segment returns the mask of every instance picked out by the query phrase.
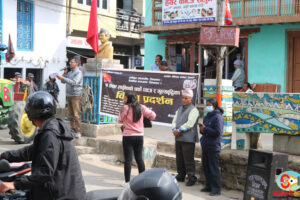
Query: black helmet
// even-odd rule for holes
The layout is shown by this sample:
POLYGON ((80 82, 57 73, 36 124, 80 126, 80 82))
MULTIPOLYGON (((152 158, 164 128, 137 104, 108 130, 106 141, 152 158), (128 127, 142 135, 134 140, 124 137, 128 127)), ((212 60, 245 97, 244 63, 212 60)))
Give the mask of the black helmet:
POLYGON ((56 113, 56 104, 54 99, 50 93, 42 91, 37 91, 29 96, 26 101, 25 113, 26 112, 28 116, 28 117, 30 120, 37 119, 47 119, 54 116, 56 113))
POLYGON ((133 199, 154 200, 182 200, 182 193, 176 180, 173 176, 164 169, 159 168, 155 168, 146 171, 137 176, 130 181, 130 186, 122 191, 122 199, 133 199))

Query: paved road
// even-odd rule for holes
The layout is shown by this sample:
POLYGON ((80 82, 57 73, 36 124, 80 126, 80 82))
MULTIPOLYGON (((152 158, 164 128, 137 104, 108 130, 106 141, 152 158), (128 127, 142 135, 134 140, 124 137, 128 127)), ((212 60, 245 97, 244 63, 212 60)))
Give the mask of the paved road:
MULTIPOLYGON (((121 189, 123 188, 119 185, 124 181, 123 171, 123 167, 120 163, 116 163, 114 157, 105 155, 86 155, 88 154, 79 156, 82 171, 86 185, 87 191, 98 190, 121 189)), ((191 187, 186 187, 184 184, 180 183, 180 187, 183 192, 183 200, 221 200, 238 199, 242 199, 242 192, 222 190, 222 196, 216 197, 211 197, 206 193, 202 193, 199 191, 203 186, 199 184, 191 187)), ((6 130, 0 130, 0 152, 16 149, 20 148, 27 145, 16 144, 9 136, 7 128, 6 130)), ((155 127, 151 130, 160 132, 162 131, 162 127, 155 127)), ((133 168, 132 172, 132 176, 136 176, 138 172, 136 168, 133 168)), ((169 139, 173 139, 172 134, 169 139)), ((157 137, 160 135, 151 135, 157 137)))

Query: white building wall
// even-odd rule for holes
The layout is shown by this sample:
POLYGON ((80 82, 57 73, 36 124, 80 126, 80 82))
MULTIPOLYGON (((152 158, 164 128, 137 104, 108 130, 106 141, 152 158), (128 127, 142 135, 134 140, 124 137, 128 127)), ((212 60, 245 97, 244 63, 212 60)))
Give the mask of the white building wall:
MULTIPOLYGON (((10 63, 6 63, 5 60, 2 60, 1 73, 1 78, 3 78, 4 72, 4 68, 23 68, 22 72, 24 80, 27 75, 25 73, 26 69, 43 69, 42 82, 45 83, 50 73, 57 72, 62 74, 61 70, 66 64, 66 8, 62 5, 66 5, 66 0, 51 0, 47 2, 39 0, 34 0, 33 24, 34 28, 33 35, 33 51, 19 51, 17 48, 17 0, 2 0, 3 12, 3 43, 8 45, 8 38, 10 33, 16 54, 15 58, 10 63), (60 4, 60 5, 53 5, 55 4, 60 4)), ((57 81, 60 89, 59 102, 60 107, 65 107, 65 85, 58 80, 57 81)))

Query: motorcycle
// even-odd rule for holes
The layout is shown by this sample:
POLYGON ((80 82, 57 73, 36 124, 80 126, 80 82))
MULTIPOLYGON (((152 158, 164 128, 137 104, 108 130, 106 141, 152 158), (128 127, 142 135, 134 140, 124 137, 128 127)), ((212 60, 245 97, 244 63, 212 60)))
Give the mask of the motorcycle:
MULTIPOLYGON (((7 160, 3 159, 1 160, 0 161, 0 183, 3 182, 11 182, 15 180, 19 177, 24 175, 30 172, 31 170, 31 162, 9 163, 7 160)), ((26 200, 27 198, 27 192, 29 191, 13 190, 15 191, 10 191, 8 192, 4 195, 0 194, 0 200, 26 200)))
MULTIPOLYGON (((146 171, 133 178, 123 189, 105 190, 99 190, 91 191, 87 193, 86 200, 155 200, 159 199, 168 200, 182 200, 182 194, 178 184, 175 178, 169 173, 164 169, 159 168, 155 168, 146 171)), ((31 171, 31 163, 27 162, 15 163, 10 163, 6 160, 2 159, 0 162, 0 181, 9 182, 15 181, 17 177, 23 176, 31 171)), ((28 200, 27 191, 14 190, 8 192, 4 195, 0 194, 0 200, 28 200)))
POLYGON ((87 193, 87 200, 182 200, 182 193, 180 189, 176 179, 169 173, 165 169, 159 168, 155 168, 146 171, 133 178, 126 186, 123 190, 105 190, 91 191, 87 193))

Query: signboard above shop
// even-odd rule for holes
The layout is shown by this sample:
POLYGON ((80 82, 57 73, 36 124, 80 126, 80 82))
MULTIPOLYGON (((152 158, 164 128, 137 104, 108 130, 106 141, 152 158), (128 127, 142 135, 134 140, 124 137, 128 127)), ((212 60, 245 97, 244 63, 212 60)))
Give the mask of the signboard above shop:
POLYGON ((239 41, 240 29, 236 27, 232 26, 223 26, 218 28, 217 26, 203 26, 201 27, 200 40, 200 44, 203 45, 208 45, 227 46, 233 46, 238 47, 239 45, 239 41))
MULTIPOLYGON (((67 39, 67 47, 77 48, 86 49, 92 49, 90 45, 86 42, 86 38, 82 37, 80 37, 68 36, 67 39)), ((99 39, 99 44, 101 44, 100 40, 99 39)))
POLYGON ((217 5, 216 0, 163 0, 162 3, 163 3, 162 14, 162 25, 177 24, 189 23, 208 22, 215 22, 216 20, 217 5))

